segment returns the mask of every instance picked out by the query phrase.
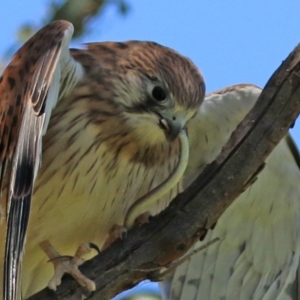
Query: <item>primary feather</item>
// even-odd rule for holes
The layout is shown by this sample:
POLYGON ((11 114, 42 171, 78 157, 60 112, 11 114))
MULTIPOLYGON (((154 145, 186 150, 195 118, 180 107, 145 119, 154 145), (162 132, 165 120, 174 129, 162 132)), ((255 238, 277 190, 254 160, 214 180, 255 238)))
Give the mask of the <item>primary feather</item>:
POLYGON ((40 158, 41 146, 41 136, 46 131, 51 112, 58 98, 57 87, 61 78, 61 68, 65 68, 69 63, 64 57, 63 52, 73 33, 73 27, 67 22, 61 22, 54 25, 49 25, 28 41, 14 56, 12 60, 1 76, 0 85, 0 111, 2 116, 0 126, 1 135, 0 146, 0 156, 3 167, 9 161, 9 174, 10 178, 7 188, 7 198, 1 202, 7 201, 7 227, 4 270, 3 295, 4 299, 16 299, 18 288, 22 255, 29 215, 34 178, 36 176, 40 158), (51 34, 51 41, 47 40, 51 34))

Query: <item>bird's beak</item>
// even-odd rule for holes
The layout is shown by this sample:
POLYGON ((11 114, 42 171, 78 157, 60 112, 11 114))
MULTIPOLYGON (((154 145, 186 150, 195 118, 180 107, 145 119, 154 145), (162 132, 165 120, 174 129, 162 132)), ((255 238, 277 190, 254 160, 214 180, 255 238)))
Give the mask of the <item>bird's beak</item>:
POLYGON ((171 141, 174 141, 178 136, 181 131, 184 127, 186 123, 186 118, 182 116, 173 114, 173 116, 169 114, 163 113, 165 114, 161 114, 161 119, 159 120, 160 124, 161 127, 165 130, 167 139, 171 141))

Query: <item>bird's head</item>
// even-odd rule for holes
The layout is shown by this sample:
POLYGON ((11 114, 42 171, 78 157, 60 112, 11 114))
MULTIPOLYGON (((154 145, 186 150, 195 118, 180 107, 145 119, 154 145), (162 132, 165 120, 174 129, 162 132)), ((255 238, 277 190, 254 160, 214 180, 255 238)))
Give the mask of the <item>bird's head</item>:
MULTIPOLYGON (((100 64, 103 71, 104 85, 114 94, 108 98, 113 99, 114 110, 119 115, 117 130, 125 131, 117 134, 123 138, 130 135, 130 142, 149 148, 165 143, 172 143, 178 136, 181 130, 196 113, 204 99, 205 87, 203 78, 197 67, 190 60, 171 49, 152 42, 129 41, 124 43, 97 43, 88 45, 88 49, 100 64), (105 82, 106 76, 110 81, 105 82)), ((110 124, 109 129, 112 133, 114 125, 110 124)))
POLYGON ((122 76, 116 85, 117 89, 118 99, 123 108, 123 115, 126 119, 128 124, 132 126, 138 137, 148 143, 155 143, 164 142, 166 139, 171 142, 177 138, 181 130, 186 124, 196 113, 204 98, 205 90, 204 81, 197 67, 188 59, 182 56, 173 50, 155 43, 147 42, 138 42, 132 41, 122 44, 128 46, 127 51, 124 51, 124 56, 120 56, 119 61, 119 72, 122 76))

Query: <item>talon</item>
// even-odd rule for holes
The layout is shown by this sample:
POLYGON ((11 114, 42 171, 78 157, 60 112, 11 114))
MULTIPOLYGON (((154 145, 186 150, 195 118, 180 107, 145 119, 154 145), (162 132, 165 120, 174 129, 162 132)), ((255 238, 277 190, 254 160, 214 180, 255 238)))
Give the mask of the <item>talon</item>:
POLYGON ((92 249, 96 250, 99 255, 100 253, 101 252, 99 247, 95 244, 93 243, 89 243, 89 247, 92 249))
POLYGON ((81 273, 78 267, 86 261, 81 257, 85 254, 89 253, 93 249, 100 250, 95 244, 89 243, 84 243, 79 246, 74 256, 75 257, 67 256, 61 256, 57 250, 53 247, 49 241, 43 241, 40 245, 43 251, 46 253, 49 258, 49 262, 53 263, 55 271, 53 276, 50 280, 48 284, 48 288, 55 291, 60 284, 62 279, 63 275, 67 273, 71 275, 80 285, 86 287, 90 291, 95 291, 96 287, 95 282, 91 280, 81 273))
POLYGON ((103 250, 107 248, 118 239, 125 239, 127 236, 127 228, 123 226, 119 225, 114 225, 109 232, 104 244, 102 247, 102 251, 103 250))
POLYGON ((152 217, 152 214, 148 211, 146 212, 141 214, 136 218, 134 222, 134 226, 139 226, 146 223, 150 223, 149 222, 152 217))

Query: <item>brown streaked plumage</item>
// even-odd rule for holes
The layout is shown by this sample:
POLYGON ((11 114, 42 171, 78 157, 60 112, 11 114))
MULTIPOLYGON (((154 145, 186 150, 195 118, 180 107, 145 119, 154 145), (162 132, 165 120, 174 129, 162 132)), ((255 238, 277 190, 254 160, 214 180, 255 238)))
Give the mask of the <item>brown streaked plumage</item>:
POLYGON ((239 92, 241 89, 242 91, 246 89, 253 88, 253 89, 258 88, 259 90, 259 87, 253 84, 236 84, 231 86, 230 86, 217 90, 213 92, 209 93, 206 94, 206 97, 209 97, 213 95, 220 95, 227 94, 231 92, 239 92))
MULTIPOLYGON (((202 76, 192 62, 170 49, 151 42, 100 43, 88 44, 84 50, 68 50, 68 44, 72 34, 72 25, 64 21, 56 21, 47 26, 29 40, 18 52, 3 74, 0 85, 1 138, 0 143, 2 164, 1 179, 5 178, 2 190, 4 213, 8 207, 8 215, 4 214, 0 233, 3 241, 7 229, 5 264, 4 298, 12 300, 17 299, 18 271, 13 268, 20 267, 32 192, 33 198, 28 226, 22 276, 22 295, 26 297, 46 285, 53 271, 39 245, 43 240, 49 240, 62 255, 74 253, 79 244, 86 241, 102 245, 108 232, 114 224, 122 224, 129 207, 138 199, 168 178, 178 161, 180 147, 177 139, 172 140, 179 128, 183 128, 196 113, 203 100, 205 90, 202 76), (161 126, 160 119, 167 120, 169 132, 161 126), (5 162, 9 170, 5 176, 5 162), (40 153, 42 162, 39 171, 40 153), (42 146, 41 138, 44 134, 42 146)), ((150 209, 151 213, 156 213, 168 204, 181 188, 179 184, 150 209)), ((4 249, 0 249, 1 264, 4 260, 4 249)))

